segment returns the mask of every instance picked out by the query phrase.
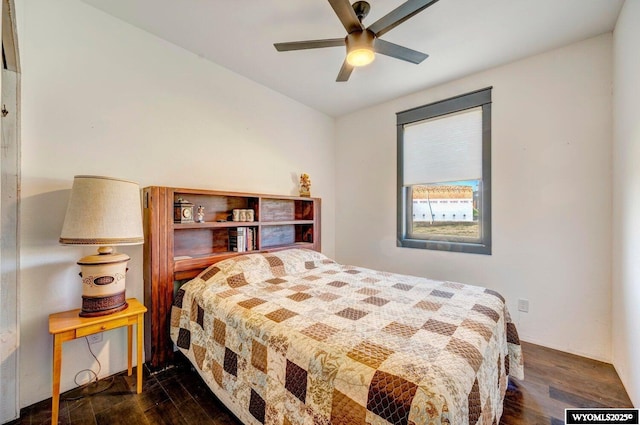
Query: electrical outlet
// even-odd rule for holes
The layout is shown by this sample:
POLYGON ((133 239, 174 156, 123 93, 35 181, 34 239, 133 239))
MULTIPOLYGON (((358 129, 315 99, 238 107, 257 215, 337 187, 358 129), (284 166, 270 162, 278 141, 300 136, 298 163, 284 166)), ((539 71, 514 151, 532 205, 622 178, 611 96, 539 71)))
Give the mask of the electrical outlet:
POLYGON ((529 310, 529 301, 525 299, 519 299, 518 302, 518 310, 522 312, 528 312, 529 310))
POLYGON ((92 344, 102 342, 103 338, 103 334, 101 333, 95 333, 97 334, 88 335, 87 338, 89 343, 92 344))

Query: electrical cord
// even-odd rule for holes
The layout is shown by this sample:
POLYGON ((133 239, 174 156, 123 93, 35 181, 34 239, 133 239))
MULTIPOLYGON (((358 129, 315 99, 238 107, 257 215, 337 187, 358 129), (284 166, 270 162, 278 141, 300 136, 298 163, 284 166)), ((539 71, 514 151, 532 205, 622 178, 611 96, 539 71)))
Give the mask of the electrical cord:
POLYGON ((111 377, 110 381, 106 387, 96 391, 83 393, 83 390, 93 384, 98 384, 99 380, 98 376, 101 370, 101 364, 99 360, 92 350, 89 341, 88 337, 85 336, 84 338, 87 344, 88 349, 92 357, 94 358, 98 365, 98 370, 99 371, 95 372, 91 369, 85 369, 78 371, 74 377, 74 382, 78 388, 77 389, 82 394, 75 397, 66 397, 62 400, 69 401, 75 401, 91 395, 98 394, 110 389, 114 382, 114 376, 111 377), (90 381, 85 384, 79 384, 78 377, 84 373, 88 373, 94 376, 90 381))

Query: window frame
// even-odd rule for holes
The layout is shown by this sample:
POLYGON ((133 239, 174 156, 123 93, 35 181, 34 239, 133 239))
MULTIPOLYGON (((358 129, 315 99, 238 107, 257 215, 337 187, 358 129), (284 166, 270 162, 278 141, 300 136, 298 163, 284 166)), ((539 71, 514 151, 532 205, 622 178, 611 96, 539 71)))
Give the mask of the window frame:
POLYGON ((401 247, 492 255, 491 206, 491 124, 492 86, 479 90, 428 104, 396 113, 397 119, 397 246, 401 247), (456 242, 444 240, 411 238, 408 232, 409 224, 412 219, 412 208, 409 204, 411 187, 404 187, 404 125, 410 124, 462 111, 477 107, 482 107, 482 170, 480 210, 480 242, 456 242))

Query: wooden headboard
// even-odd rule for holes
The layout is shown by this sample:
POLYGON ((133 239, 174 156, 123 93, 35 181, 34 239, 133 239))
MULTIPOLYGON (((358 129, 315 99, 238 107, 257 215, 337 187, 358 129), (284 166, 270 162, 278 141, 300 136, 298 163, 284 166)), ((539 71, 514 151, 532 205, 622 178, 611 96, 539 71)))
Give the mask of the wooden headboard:
POLYGON ((225 259, 249 252, 267 252, 296 247, 301 247, 320 251, 320 222, 321 200, 317 198, 217 191, 153 186, 143 189, 143 212, 145 237, 144 254, 144 302, 149 311, 145 317, 145 349, 146 361, 154 369, 165 368, 173 358, 173 344, 169 336, 170 317, 175 282, 193 278, 209 266, 225 259), (192 218, 196 218, 198 207, 202 207, 203 222, 183 222, 189 219, 181 215, 180 206, 176 217, 174 205, 180 199, 188 201, 182 208, 191 209, 192 218), (233 210, 244 210, 243 218, 247 219, 249 210, 253 211, 254 221, 233 221, 233 210), (238 252, 233 250, 238 244, 246 246, 246 252, 238 252))

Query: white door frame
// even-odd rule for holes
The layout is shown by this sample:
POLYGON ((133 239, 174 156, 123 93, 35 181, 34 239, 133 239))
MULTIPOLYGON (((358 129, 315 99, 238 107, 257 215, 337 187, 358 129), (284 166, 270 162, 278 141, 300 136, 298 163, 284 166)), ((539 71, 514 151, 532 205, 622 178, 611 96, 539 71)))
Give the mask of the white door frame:
POLYGON ((1 20, 2 48, 2 69, 0 77, 0 131, 1 135, 0 164, 0 339, 0 415, 0 424, 18 418, 20 413, 18 364, 19 358, 19 255, 19 219, 20 183, 20 75, 14 0, 2 0, 1 20))

